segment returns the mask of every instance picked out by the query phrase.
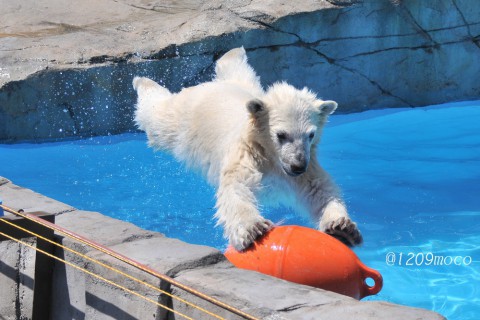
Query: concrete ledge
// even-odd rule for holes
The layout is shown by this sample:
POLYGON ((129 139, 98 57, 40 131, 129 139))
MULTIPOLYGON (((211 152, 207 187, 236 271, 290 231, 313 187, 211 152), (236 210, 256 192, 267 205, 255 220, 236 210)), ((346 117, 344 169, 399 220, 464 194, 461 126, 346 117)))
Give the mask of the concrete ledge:
MULTIPOLYGON (((265 319, 387 319, 444 319, 440 315, 421 309, 407 307, 384 302, 366 302, 358 301, 352 298, 323 290, 292 283, 253 272, 237 269, 227 262, 198 269, 181 272, 176 279, 181 282, 215 296, 219 296, 233 305, 265 319)), ((189 294, 173 289, 175 294, 201 305, 204 303, 189 294)), ((173 307, 177 310, 189 310, 174 301, 173 307)))
MULTIPOLYGON (((238 269, 232 266, 217 249, 189 244, 176 239, 167 238, 158 233, 143 230, 130 223, 110 218, 95 212, 80 211, 0 178, 0 196, 7 206, 34 211, 41 210, 57 214, 57 224, 89 238, 154 269, 173 277, 177 280, 257 317, 267 319, 442 319, 440 315, 430 311, 381 302, 361 302, 342 295, 288 282, 257 273, 238 269)), ((176 318, 171 313, 154 304, 132 295, 117 287, 61 263, 55 263, 51 319, 169 319, 176 318)), ((21 315, 31 318, 29 306, 32 296, 33 269, 32 254, 7 241, 0 244, 0 286, 3 293, 0 297, 0 311, 4 319, 14 319, 21 315)), ((106 278, 177 311, 199 319, 206 318, 204 313, 165 294, 154 290, 63 249, 57 249, 56 255, 89 271, 106 278)), ((66 246, 160 288, 228 319, 240 318, 156 278, 68 238, 57 235, 58 241, 66 246)))
MULTIPOLYGON (((144 230, 130 223, 108 217, 99 213, 95 212, 76 210, 61 214, 56 217, 56 223, 60 226, 73 231, 78 234, 89 238, 100 244, 107 246, 112 246, 137 240, 158 237, 164 237, 161 233, 144 230)), ((63 240, 66 241, 72 241, 68 238, 63 240)), ((90 251, 90 248, 84 249, 90 251)))
POLYGON ((15 210, 22 209, 27 212, 42 211, 57 215, 63 213, 75 210, 75 208, 50 198, 44 196, 31 190, 15 185, 5 178, 0 178, 0 198, 2 198, 5 205, 15 210))

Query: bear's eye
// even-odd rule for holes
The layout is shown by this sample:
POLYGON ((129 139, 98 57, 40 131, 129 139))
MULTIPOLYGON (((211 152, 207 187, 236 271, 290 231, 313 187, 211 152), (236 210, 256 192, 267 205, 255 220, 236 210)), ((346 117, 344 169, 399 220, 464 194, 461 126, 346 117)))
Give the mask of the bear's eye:
POLYGON ((313 140, 314 136, 315 136, 315 132, 311 132, 309 135, 309 139, 312 140, 313 140))
POLYGON ((287 139, 288 138, 287 133, 283 132, 279 132, 275 135, 277 135, 277 138, 281 144, 282 143, 285 142, 287 139))

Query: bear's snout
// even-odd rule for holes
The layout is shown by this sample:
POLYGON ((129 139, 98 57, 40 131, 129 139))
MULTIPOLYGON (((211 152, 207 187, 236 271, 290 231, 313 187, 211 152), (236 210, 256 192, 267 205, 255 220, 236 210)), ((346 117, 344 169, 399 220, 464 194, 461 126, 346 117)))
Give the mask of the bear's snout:
POLYGON ((305 162, 299 165, 293 163, 290 167, 291 174, 292 172, 294 176, 295 176, 299 175, 305 172, 306 170, 307 165, 305 162))
POLYGON ((290 163, 284 163, 283 167, 286 173, 290 176, 294 176, 294 177, 302 174, 306 171, 308 166, 308 162, 305 157, 302 157, 301 160, 290 161, 290 163))
POLYGON ((290 150, 286 149, 284 153, 286 156, 281 158, 282 167, 287 175, 295 177, 304 173, 307 169, 309 161, 308 162, 309 156, 309 150, 304 150, 304 146, 300 143, 294 146, 291 143, 290 150))

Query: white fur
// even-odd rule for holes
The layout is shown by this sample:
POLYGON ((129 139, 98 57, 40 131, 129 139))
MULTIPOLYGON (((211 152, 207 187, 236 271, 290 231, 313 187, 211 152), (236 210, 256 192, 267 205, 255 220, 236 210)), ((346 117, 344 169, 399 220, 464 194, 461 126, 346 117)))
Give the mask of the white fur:
POLYGON ((338 105, 332 101, 322 101, 307 89, 298 90, 285 83, 276 83, 265 92, 256 74, 248 64, 244 48, 237 48, 226 53, 216 64, 216 76, 213 81, 185 89, 173 95, 165 88, 146 78, 135 78, 133 84, 138 93, 138 99, 135 119, 139 128, 146 131, 150 145, 155 148, 172 152, 176 158, 201 171, 210 183, 218 187, 215 217, 224 228, 226 237, 239 250, 245 249, 259 236, 272 227, 272 223, 259 213, 259 204, 273 204, 283 200, 298 209, 309 212, 321 230, 326 230, 329 225, 343 217, 349 217, 336 187, 316 159, 316 149, 324 123, 338 105), (281 140, 283 132, 288 139, 281 140))

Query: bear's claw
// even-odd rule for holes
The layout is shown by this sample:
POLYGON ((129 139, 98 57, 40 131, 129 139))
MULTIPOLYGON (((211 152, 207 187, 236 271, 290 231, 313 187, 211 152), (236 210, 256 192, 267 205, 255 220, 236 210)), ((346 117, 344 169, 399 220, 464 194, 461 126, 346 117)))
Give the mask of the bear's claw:
POLYGON ((329 234, 342 242, 348 246, 351 247, 359 245, 363 242, 363 238, 355 223, 348 218, 343 217, 329 223, 325 229, 325 233, 329 234))
POLYGON ((269 220, 263 218, 248 226, 244 224, 242 224, 235 230, 233 235, 230 238, 230 244, 238 251, 242 251, 248 248, 256 239, 264 234, 268 231, 273 227, 273 223, 269 220))

